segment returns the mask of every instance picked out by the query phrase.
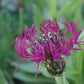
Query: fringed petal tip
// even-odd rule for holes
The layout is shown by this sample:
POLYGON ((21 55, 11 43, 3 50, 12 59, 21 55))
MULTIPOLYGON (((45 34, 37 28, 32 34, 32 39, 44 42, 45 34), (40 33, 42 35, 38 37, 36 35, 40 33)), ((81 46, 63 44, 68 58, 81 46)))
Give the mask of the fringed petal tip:
POLYGON ((16 41, 13 41, 9 44, 12 44, 16 41))
POLYGON ((71 62, 69 56, 67 56, 69 62, 71 62))
POLYGON ((20 66, 24 61, 24 58, 18 66, 13 73, 13 74, 17 71, 20 66))
POLYGON ((20 58, 20 59, 10 64, 12 65, 22 60, 24 58, 20 58))
POLYGON ((36 78, 38 73, 39 66, 39 62, 37 65, 37 68, 36 73, 34 78, 36 78))

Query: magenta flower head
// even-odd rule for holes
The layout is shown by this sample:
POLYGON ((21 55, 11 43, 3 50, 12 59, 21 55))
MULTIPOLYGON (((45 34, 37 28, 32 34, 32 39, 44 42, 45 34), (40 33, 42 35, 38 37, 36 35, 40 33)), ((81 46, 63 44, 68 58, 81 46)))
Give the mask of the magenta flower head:
POLYGON ((83 41, 79 42, 78 43, 78 39, 80 35, 83 30, 83 29, 78 32, 77 31, 76 27, 80 21, 79 21, 75 23, 76 22, 71 22, 70 24, 62 17, 64 20, 65 21, 59 20, 62 24, 66 26, 66 31, 63 33, 59 26, 59 24, 58 24, 56 19, 53 19, 53 21, 49 20, 45 20, 41 25, 40 23, 40 38, 37 34, 37 30, 35 29, 35 25, 34 23, 30 29, 26 27, 26 29, 22 30, 22 34, 21 37, 16 37, 16 39, 11 43, 15 43, 15 47, 19 56, 21 57, 20 59, 12 63, 13 64, 17 63, 17 62, 21 61, 21 62, 15 70, 14 72, 16 72, 19 67, 22 63, 24 61, 31 61, 35 63, 31 66, 37 65, 37 70, 35 76, 36 78, 37 74, 41 68, 40 68, 39 70, 39 66, 41 62, 41 67, 44 63, 46 67, 48 72, 53 75, 60 75, 64 71, 66 63, 63 57, 61 56, 67 56, 68 60, 72 50, 84 50, 83 48, 81 48, 80 49, 80 45, 84 45, 84 42, 83 41), (69 37, 67 37, 67 34, 71 32, 73 34, 69 37), (79 47, 79 48, 75 48, 74 45, 78 45, 79 47))

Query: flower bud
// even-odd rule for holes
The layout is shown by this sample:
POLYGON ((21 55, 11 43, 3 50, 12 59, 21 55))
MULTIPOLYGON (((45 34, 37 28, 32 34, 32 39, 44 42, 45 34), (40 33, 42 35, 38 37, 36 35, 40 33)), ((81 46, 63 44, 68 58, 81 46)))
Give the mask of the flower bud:
POLYGON ((66 62, 63 57, 58 58, 60 59, 60 64, 57 60, 56 62, 56 59, 52 58, 49 58, 47 59, 45 64, 48 72, 52 75, 56 76, 57 75, 61 75, 65 69, 66 63, 66 62))

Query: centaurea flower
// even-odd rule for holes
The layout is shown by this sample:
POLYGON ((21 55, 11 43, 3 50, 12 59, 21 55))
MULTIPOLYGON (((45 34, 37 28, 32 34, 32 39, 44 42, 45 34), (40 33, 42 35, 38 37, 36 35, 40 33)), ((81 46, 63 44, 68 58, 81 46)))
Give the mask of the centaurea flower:
POLYGON ((64 70, 66 63, 63 57, 61 56, 64 55, 68 57, 68 60, 72 50, 84 50, 84 48, 80 48, 80 46, 80 45, 84 45, 84 41, 78 42, 78 39, 83 30, 83 29, 78 32, 77 31, 76 27, 80 21, 79 21, 75 23, 76 22, 72 22, 69 24, 66 20, 66 19, 62 17, 64 20, 65 21, 58 20, 60 21, 66 26, 66 30, 65 33, 62 32, 56 19, 54 17, 53 21, 49 20, 45 20, 41 25, 40 23, 40 37, 38 37, 37 32, 37 30, 35 28, 35 24, 32 25, 31 29, 28 29, 26 25, 26 29, 24 29, 23 28, 21 37, 17 37, 13 42, 15 43, 15 47, 17 51, 17 52, 21 58, 18 60, 12 63, 13 64, 17 63, 17 62, 21 61, 21 62, 14 72, 16 72, 19 67, 23 61, 27 60, 30 61, 34 62, 35 64, 32 65, 37 65, 37 70, 35 76, 36 77, 38 72, 40 63, 41 63, 41 68, 43 64, 43 62, 46 66, 46 67, 50 74, 55 75, 60 75, 64 70), (67 35, 69 32, 73 32, 72 33, 71 37, 67 37, 67 35), (74 48, 74 45, 78 45, 79 47, 79 48, 74 48), (54 66, 54 70, 53 68, 54 66))

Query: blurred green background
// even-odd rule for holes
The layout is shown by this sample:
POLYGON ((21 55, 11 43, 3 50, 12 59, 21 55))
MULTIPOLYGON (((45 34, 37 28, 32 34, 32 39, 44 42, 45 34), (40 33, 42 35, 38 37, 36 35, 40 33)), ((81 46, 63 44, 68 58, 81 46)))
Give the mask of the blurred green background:
MULTIPOLYGON (((22 29, 25 28, 26 24, 30 28, 33 23, 35 22, 35 25, 38 31, 37 32, 39 36, 39 29, 40 23, 45 20, 43 19, 48 19, 52 20, 54 16, 57 20, 62 18, 61 17, 61 16, 65 17, 68 22, 74 21, 75 22, 81 19, 82 20, 77 27, 77 29, 78 31, 82 29, 84 26, 84 0, 0 0, 0 84, 56 84, 54 78, 49 76, 48 72, 43 68, 42 69, 40 73, 38 75, 36 79, 34 79, 34 77, 36 70, 36 66, 29 68, 32 64, 33 63, 29 62, 26 65, 25 61, 19 68, 18 70, 14 75, 13 73, 14 69, 18 66, 18 63, 17 63, 12 66, 10 64, 19 58, 19 57, 14 47, 14 43, 13 45, 9 44, 16 38, 16 36, 20 35, 22 29)), ((84 84, 84 50, 80 51, 76 51, 72 52, 71 57, 70 55, 71 62, 68 62, 68 59, 67 62, 66 71, 64 72, 65 76, 68 81, 68 83, 66 84, 84 84)), ((80 41, 84 41, 84 31, 79 38, 80 41)), ((64 28, 63 24, 59 26, 62 28, 64 28)))

